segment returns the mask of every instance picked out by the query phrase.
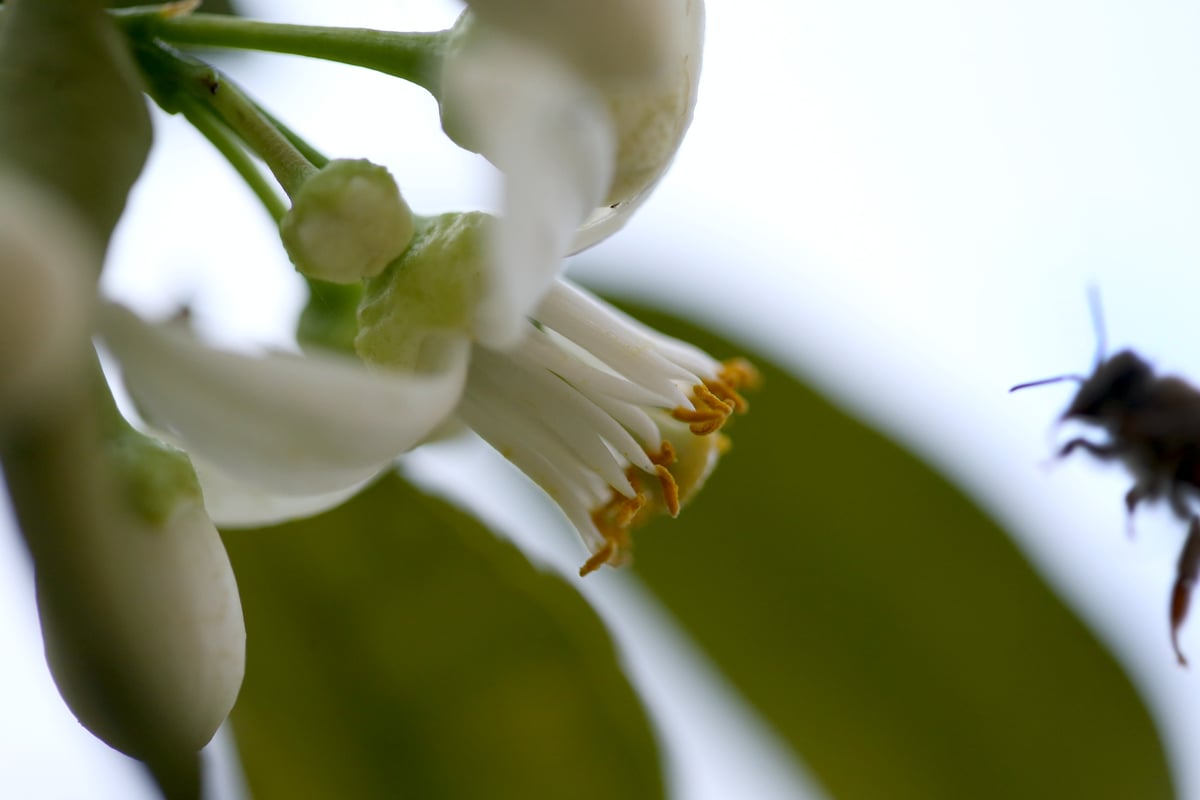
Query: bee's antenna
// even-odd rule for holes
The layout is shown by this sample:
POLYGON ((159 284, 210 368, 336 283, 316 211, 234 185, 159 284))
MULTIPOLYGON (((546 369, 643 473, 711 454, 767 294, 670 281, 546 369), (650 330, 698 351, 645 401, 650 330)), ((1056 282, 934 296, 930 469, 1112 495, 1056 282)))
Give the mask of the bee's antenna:
POLYGON ((1099 367, 1104 361, 1106 352, 1106 335, 1102 304, 1098 287, 1094 283, 1088 287, 1088 300, 1097 346, 1095 366, 1099 367))
POLYGON ((1070 380, 1080 383, 1084 383, 1085 379, 1083 376, 1072 374, 1057 376, 1050 378, 1019 384, 1010 388, 1009 393, 1022 389, 1049 384, 1070 380))

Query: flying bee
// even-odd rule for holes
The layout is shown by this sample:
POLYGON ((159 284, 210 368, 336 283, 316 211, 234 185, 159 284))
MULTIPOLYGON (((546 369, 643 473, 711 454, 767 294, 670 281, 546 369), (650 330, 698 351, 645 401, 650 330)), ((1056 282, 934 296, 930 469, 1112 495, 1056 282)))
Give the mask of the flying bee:
POLYGON ((1200 575, 1200 518, 1188 505, 1189 496, 1200 491, 1200 390, 1178 377, 1157 375, 1150 363, 1128 349, 1106 358, 1103 323, 1097 294, 1093 290, 1088 296, 1097 338, 1097 354, 1091 375, 1068 374, 1017 385, 1011 391, 1065 381, 1077 382, 1081 386, 1058 422, 1075 421, 1095 426, 1107 433, 1107 440, 1098 442, 1084 437, 1072 438, 1060 447, 1056 456, 1064 458, 1079 449, 1103 461, 1121 460, 1134 477, 1134 483, 1123 500, 1130 519, 1141 502, 1166 499, 1177 516, 1189 524, 1188 534, 1179 557, 1170 602, 1171 642, 1180 665, 1188 664, 1179 646, 1178 633, 1187 615, 1195 583, 1200 575))

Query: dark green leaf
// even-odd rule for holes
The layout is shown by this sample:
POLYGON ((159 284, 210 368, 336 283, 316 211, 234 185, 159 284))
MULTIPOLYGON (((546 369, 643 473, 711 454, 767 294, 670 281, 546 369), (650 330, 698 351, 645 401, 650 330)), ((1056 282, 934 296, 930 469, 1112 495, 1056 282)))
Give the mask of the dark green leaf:
POLYGON ((0 16, 0 161, 16 167, 58 191, 81 212, 99 236, 106 240, 121 215, 129 189, 144 165, 151 138, 149 118, 141 92, 141 80, 129 56, 125 42, 97 0, 11 0, 0 16))
MULTIPOLYGON (((1035 574, 1005 534, 954 487, 892 442, 849 418, 767 360, 748 354, 764 370, 765 386, 751 397, 752 412, 733 427, 734 448, 700 495, 678 520, 657 523, 638 536, 635 569, 739 688, 778 729, 836 798, 1162 798, 1172 796, 1172 785, 1157 731, 1136 692, 1111 656, 1035 574)), ((725 357, 745 351, 675 321, 638 312, 638 316, 725 357)))
POLYGON ((640 704, 622 674, 602 624, 576 591, 558 578, 538 572, 510 545, 499 540, 470 517, 390 476, 339 509, 317 518, 266 530, 230 532, 225 537, 242 593, 248 636, 247 676, 232 719, 250 786, 257 798, 329 797, 354 798, 656 798, 663 794, 655 743, 640 704))

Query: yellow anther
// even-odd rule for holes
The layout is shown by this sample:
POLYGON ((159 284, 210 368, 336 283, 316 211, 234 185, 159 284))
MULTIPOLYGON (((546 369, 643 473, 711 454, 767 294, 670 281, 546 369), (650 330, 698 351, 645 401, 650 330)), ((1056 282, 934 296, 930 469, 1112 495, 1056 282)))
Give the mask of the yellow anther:
POLYGON ((659 453, 652 453, 648 454, 651 462, 657 466, 663 466, 668 467, 675 463, 677 459, 677 455, 674 448, 668 440, 661 441, 661 447, 659 453))
MULTIPOLYGON (((675 518, 685 501, 700 488, 719 455, 729 450, 730 439, 721 433, 710 439, 693 439, 680 431, 681 439, 676 440, 681 450, 664 438, 658 451, 646 453, 653 466, 658 486, 649 485, 643 492, 640 472, 632 466, 627 469, 626 476, 636 496, 631 498, 613 490, 611 497, 591 513, 592 521, 604 542, 579 570, 582 577, 605 565, 618 566, 630 560, 632 545, 631 530, 647 522, 662 511, 675 518)), ((671 410, 670 416, 686 425, 691 434, 701 438, 717 433, 732 414, 746 413, 749 405, 739 393, 740 388, 757 386, 761 380, 753 366, 740 358, 724 363, 716 378, 706 380, 692 387, 690 408, 681 406, 671 410)))
POLYGON ((679 488, 673 476, 665 465, 656 465, 656 470, 662 491, 663 500, 669 515, 673 518, 678 516, 680 508, 679 488))
POLYGON ((614 545, 611 540, 607 540, 605 544, 585 562, 579 571, 579 575, 583 577, 598 569, 601 566, 609 561, 614 549, 614 545))
POLYGON ((718 372, 716 379, 706 380, 705 385, 713 394, 732 406, 736 413, 743 414, 749 410, 749 404, 739 392, 742 387, 753 389, 761 385, 761 376, 753 365, 744 359, 738 358, 725 362, 718 372))
POLYGON ((723 363, 721 369, 718 373, 718 379, 727 384, 736 390, 743 388, 754 390, 760 387, 762 382, 761 373, 748 361, 741 358, 734 358, 723 363))
POLYGON ((605 504, 591 514, 593 523, 606 541, 584 564, 580 569, 580 575, 585 576, 606 563, 616 567, 629 561, 629 550, 631 543, 629 528, 647 500, 640 492, 633 498, 629 498, 614 492, 614 496, 605 504))

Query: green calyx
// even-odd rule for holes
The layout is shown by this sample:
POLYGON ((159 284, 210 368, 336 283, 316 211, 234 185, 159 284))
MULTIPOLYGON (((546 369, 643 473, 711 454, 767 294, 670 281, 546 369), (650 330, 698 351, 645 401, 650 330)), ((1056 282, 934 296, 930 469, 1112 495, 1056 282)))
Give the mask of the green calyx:
POLYGON ((428 347, 448 334, 469 336, 474 310, 482 294, 483 274, 487 253, 485 234, 492 217, 477 212, 464 214, 452 213, 421 221, 409 248, 380 274, 365 283, 363 298, 358 310, 359 330, 354 347, 364 360, 401 368, 419 368, 424 362, 428 347))
POLYGON ((295 194, 292 208, 281 220, 280 233, 286 250, 299 271, 309 277, 333 283, 351 283, 378 275, 391 262, 403 253, 413 239, 415 219, 387 168, 359 159, 332 161, 309 177, 295 194))
POLYGON ((319 348, 355 356, 354 340, 358 332, 357 310, 363 293, 361 284, 336 284, 308 279, 309 298, 299 318, 296 333, 297 340, 302 346, 319 348))
POLYGON ((127 427, 108 440, 106 450, 107 460, 115 475, 126 505, 145 521, 156 527, 167 523, 180 508, 202 502, 202 491, 190 461, 184 452, 127 427))

